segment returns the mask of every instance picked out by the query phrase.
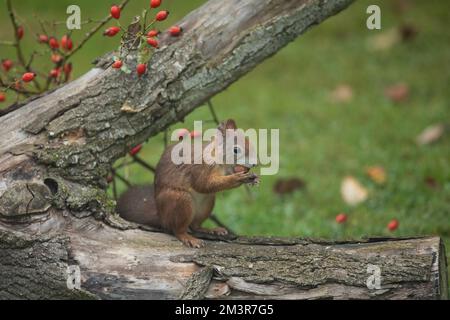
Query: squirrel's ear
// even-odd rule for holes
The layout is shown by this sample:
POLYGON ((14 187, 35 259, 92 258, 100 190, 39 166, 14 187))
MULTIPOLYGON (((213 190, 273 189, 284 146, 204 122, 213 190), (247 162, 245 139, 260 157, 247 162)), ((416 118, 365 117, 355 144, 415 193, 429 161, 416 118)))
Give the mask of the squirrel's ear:
POLYGON ((227 129, 231 129, 236 130, 237 128, 235 121, 233 119, 229 119, 222 122, 221 122, 218 128, 220 130, 221 130, 224 134, 227 129))

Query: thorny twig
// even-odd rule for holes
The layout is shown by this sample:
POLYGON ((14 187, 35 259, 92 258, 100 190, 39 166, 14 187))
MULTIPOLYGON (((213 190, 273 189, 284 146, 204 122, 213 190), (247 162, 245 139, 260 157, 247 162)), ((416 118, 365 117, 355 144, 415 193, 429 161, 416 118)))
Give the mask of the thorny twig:
MULTIPOLYGON (((111 17, 113 16, 109 15, 99 21, 101 22, 98 24, 87 33, 84 38, 71 52, 66 55, 64 60, 66 61, 71 57, 79 50, 80 50, 87 41, 99 30, 107 23, 113 18, 111 17)), ((129 0, 125 0, 118 6, 122 9, 128 4, 129 0)))
MULTIPOLYGON (((19 25, 17 23, 16 17, 13 10, 11 2, 11 0, 6 0, 7 8, 8 12, 14 31, 14 40, 13 44, 16 49, 17 57, 19 62, 23 67, 26 71, 31 72, 31 69, 27 64, 23 55, 23 52, 20 43, 18 32, 19 25)), ((34 78, 33 82, 35 86, 38 91, 41 91, 41 88, 38 82, 34 78)))
MULTIPOLYGON (((31 66, 37 53, 34 50, 27 62, 24 56, 17 30, 19 27, 17 16, 14 11, 12 5, 11 0, 6 0, 7 10, 8 11, 12 26, 14 30, 14 41, 0 41, 0 45, 15 47, 18 61, 21 66, 28 72, 33 72, 31 66)), ((113 18, 109 15, 98 21, 91 19, 89 19, 83 23, 98 22, 98 24, 88 32, 78 45, 69 52, 65 53, 60 50, 56 50, 56 53, 62 56, 61 61, 56 65, 56 69, 62 67, 74 54, 80 50, 89 39, 107 23, 113 18)), ((45 92, 49 89, 52 82, 52 79, 50 75, 42 75, 46 78, 46 82, 43 88, 35 78, 33 82, 38 92, 33 92, 15 88, 14 86, 8 86, 3 83, 2 87, 15 91, 17 93, 27 96, 33 94, 45 92)), ((41 19, 37 19, 44 34, 48 34, 45 24, 41 19)), ((119 5, 122 10, 127 5, 130 0, 125 0, 119 5)), ((54 22, 53 25, 54 26, 60 23, 54 22)), ((56 83, 60 85, 60 82, 56 83)), ((70 37, 71 32, 69 32, 70 37)))
POLYGON ((213 120, 218 126, 219 122, 219 121, 215 111, 212 104, 211 100, 208 100, 207 104, 213 118, 213 120))
POLYGON ((30 96, 36 94, 38 94, 38 92, 35 92, 22 89, 18 88, 15 87, 15 83, 7 84, 5 83, 1 77, 0 78, 0 87, 4 88, 6 90, 11 90, 17 93, 22 94, 26 96, 30 96))
POLYGON ((135 162, 139 164, 148 170, 154 173, 155 173, 156 169, 152 166, 148 164, 138 157, 139 156, 134 155, 133 158, 135 161, 135 162))

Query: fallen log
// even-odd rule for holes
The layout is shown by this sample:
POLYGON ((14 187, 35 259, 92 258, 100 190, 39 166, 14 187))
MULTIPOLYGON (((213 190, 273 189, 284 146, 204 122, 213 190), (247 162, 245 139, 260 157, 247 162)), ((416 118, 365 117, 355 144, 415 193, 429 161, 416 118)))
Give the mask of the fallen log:
POLYGON ((172 236, 162 233, 144 231, 137 228, 121 230, 107 226, 103 223, 74 218, 69 231, 58 237, 38 236, 26 236, 19 232, 0 229, 0 298, 90 298, 113 299, 346 299, 447 299, 448 295, 445 251, 442 241, 437 237, 390 239, 379 238, 337 242, 322 240, 283 238, 229 237, 216 241, 209 240, 203 249, 188 249, 172 236), (67 281, 74 281, 72 289, 68 289, 67 281), (70 274, 75 270, 79 278, 70 274))

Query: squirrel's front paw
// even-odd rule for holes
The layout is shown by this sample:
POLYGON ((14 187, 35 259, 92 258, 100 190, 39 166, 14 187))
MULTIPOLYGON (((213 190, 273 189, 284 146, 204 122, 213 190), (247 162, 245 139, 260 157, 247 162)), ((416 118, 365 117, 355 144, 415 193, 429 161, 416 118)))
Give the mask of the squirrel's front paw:
POLYGON ((239 183, 252 183, 259 177, 255 174, 250 172, 243 173, 245 172, 237 172, 239 173, 235 173, 234 176, 239 183))

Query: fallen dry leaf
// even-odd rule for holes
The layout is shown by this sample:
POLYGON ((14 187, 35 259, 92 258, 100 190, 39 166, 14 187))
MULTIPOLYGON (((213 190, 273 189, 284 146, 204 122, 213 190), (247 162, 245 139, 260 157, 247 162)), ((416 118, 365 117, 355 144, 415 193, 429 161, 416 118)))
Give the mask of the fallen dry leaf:
POLYGON ((410 94, 410 90, 408 85, 404 83, 398 83, 393 85, 386 88, 385 91, 385 96, 395 103, 398 103, 406 101, 409 98, 410 94))
POLYGON ((342 180, 341 187, 341 195, 343 199, 347 204, 352 205, 356 205, 366 200, 368 196, 368 190, 362 186, 355 178, 351 176, 347 176, 342 180))
POLYGON ((397 28, 393 28, 379 34, 373 36, 368 39, 368 45, 370 49, 377 51, 385 51, 391 49, 394 45, 399 43, 401 39, 401 38, 400 34, 397 28))
POLYGON ((352 87, 346 84, 341 84, 336 87, 331 93, 331 97, 330 97, 332 102, 341 103, 346 103, 351 101, 353 97, 353 91, 352 87))
POLYGON ((294 177, 290 178, 284 179, 278 179, 274 185, 273 190, 273 192, 280 195, 293 193, 295 190, 299 190, 305 188, 305 183, 302 179, 294 177))
POLYGON ((447 127, 443 124, 437 124, 427 127, 416 139, 416 141, 418 145, 427 145, 433 143, 437 141, 444 135, 446 128, 447 127))
POLYGON ((373 181, 378 184, 383 184, 386 182, 387 178, 386 172, 384 168, 380 166, 371 166, 366 169, 366 173, 372 181, 373 181))

